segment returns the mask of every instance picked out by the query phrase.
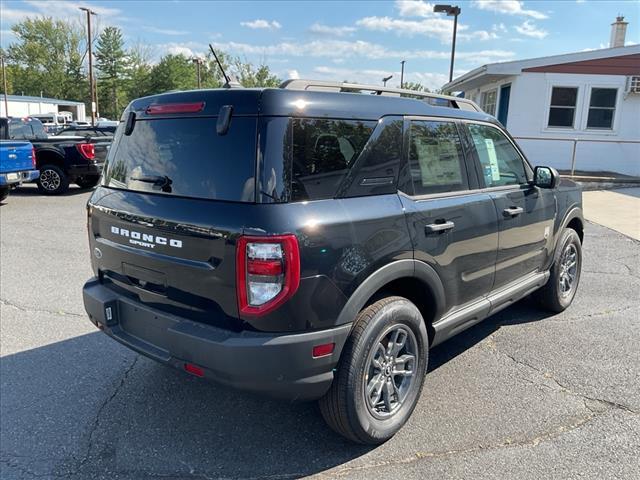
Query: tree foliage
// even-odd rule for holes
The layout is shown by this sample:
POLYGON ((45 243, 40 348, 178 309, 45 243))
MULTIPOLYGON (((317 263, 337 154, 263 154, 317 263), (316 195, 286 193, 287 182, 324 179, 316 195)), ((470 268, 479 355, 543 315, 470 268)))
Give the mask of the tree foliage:
POLYGON ((402 88, 405 89, 409 90, 420 91, 429 93, 430 91, 429 89, 418 82, 404 82, 402 88))
POLYGON ((116 27, 106 27, 100 34, 96 46, 95 56, 98 73, 98 96, 100 100, 100 105, 101 115, 111 118, 118 118, 122 104, 126 101, 125 92, 121 85, 125 77, 127 66, 127 56, 124 47, 124 42, 122 33, 120 29, 116 27))

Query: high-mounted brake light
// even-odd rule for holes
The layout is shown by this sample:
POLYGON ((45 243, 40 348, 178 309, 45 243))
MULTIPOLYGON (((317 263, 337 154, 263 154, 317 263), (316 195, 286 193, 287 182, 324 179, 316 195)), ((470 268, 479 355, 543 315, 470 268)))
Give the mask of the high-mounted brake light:
POLYGON ((31 157, 32 165, 33 168, 36 168, 36 151, 35 147, 32 147, 32 153, 31 157))
POLYGON ((95 148, 94 144, 90 143, 81 143, 76 145, 76 147, 83 157, 88 160, 93 160, 95 157, 95 148))
POLYGON ((146 113, 150 115, 162 114, 183 113, 195 113, 199 112, 203 110, 206 102, 195 102, 193 103, 183 103, 161 104, 152 104, 147 108, 146 113))
POLYGON ((252 316, 258 316, 271 312, 293 295, 297 291, 300 280, 300 262, 298 241, 295 235, 285 235, 260 237, 254 236, 243 236, 238 239, 236 256, 238 305, 241 315, 252 316))

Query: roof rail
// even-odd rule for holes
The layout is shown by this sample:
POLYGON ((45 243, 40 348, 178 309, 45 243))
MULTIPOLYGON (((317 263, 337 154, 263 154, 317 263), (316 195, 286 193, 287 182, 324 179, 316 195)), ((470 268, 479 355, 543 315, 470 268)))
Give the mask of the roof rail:
POLYGON ((283 82, 279 88, 292 90, 315 91, 337 92, 348 93, 369 92, 374 95, 408 97, 426 100, 429 103, 438 106, 445 106, 471 111, 481 112, 480 107, 473 101, 464 98, 433 93, 413 90, 394 88, 383 86, 360 84, 344 82, 337 82, 318 80, 289 79, 283 82), (447 104, 445 105, 438 101, 446 100, 447 104))

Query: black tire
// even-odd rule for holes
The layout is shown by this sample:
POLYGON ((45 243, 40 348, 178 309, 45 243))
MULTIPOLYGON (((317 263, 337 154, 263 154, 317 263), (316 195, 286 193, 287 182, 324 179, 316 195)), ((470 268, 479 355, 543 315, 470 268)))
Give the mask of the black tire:
POLYGON ((392 437, 408 420, 420 396, 428 363, 428 336, 421 313, 415 305, 403 297, 393 296, 384 298, 363 309, 357 317, 350 335, 344 347, 333 383, 328 392, 319 402, 322 415, 332 429, 352 441, 364 444, 380 444, 392 437), (411 358, 411 349, 415 350, 415 358, 411 365, 405 360, 403 367, 412 376, 401 376, 400 386, 389 370, 391 365, 398 365, 394 358, 411 358), (391 338, 396 338, 398 345, 404 344, 390 359, 383 354, 390 352, 391 338), (384 397, 402 400, 388 411, 384 397), (404 332, 405 339, 404 343, 394 336, 396 331, 404 332), (374 367, 374 363, 381 358, 386 363, 386 367, 374 367), (378 393, 374 387, 367 398, 367 386, 381 385, 378 393), (385 405, 379 405, 380 411, 372 405, 373 397, 385 405), (389 397, 385 389, 388 385, 393 394, 389 397), (385 344, 385 332, 389 332, 389 341, 385 344))
POLYGON ((74 181, 80 188, 85 189, 91 188, 95 187, 98 183, 100 179, 100 175, 92 175, 90 176, 85 176, 79 177, 74 181))
POLYGON ((49 195, 58 195, 67 191, 69 186, 69 180, 66 174, 60 167, 53 165, 45 165, 40 168, 40 176, 37 181, 38 188, 41 193, 49 195))
POLYGON ((0 202, 2 202, 9 196, 10 188, 9 186, 3 186, 1 187, 0 188, 0 202))
POLYGON ((582 251, 580 238, 575 230, 568 228, 563 231, 558 243, 554 257, 554 261, 550 273, 550 277, 546 285, 534 293, 534 298, 542 308, 558 313, 564 311, 572 302, 577 290, 580 278, 582 262, 582 251), (575 265, 575 269, 566 267, 571 264, 571 256, 574 257, 575 265), (571 283, 566 283, 569 278, 571 283))

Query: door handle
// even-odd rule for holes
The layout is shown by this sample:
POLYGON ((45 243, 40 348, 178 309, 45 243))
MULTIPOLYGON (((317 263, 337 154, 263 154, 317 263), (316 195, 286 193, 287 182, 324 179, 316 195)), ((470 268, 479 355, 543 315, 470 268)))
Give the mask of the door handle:
POLYGON ((445 221, 447 222, 429 224, 425 226, 425 234, 444 232, 453 229, 455 226, 454 222, 450 221, 445 221))
POLYGON ((503 215, 506 217, 514 217, 519 215, 523 213, 524 209, 521 207, 510 207, 503 210, 503 215))

